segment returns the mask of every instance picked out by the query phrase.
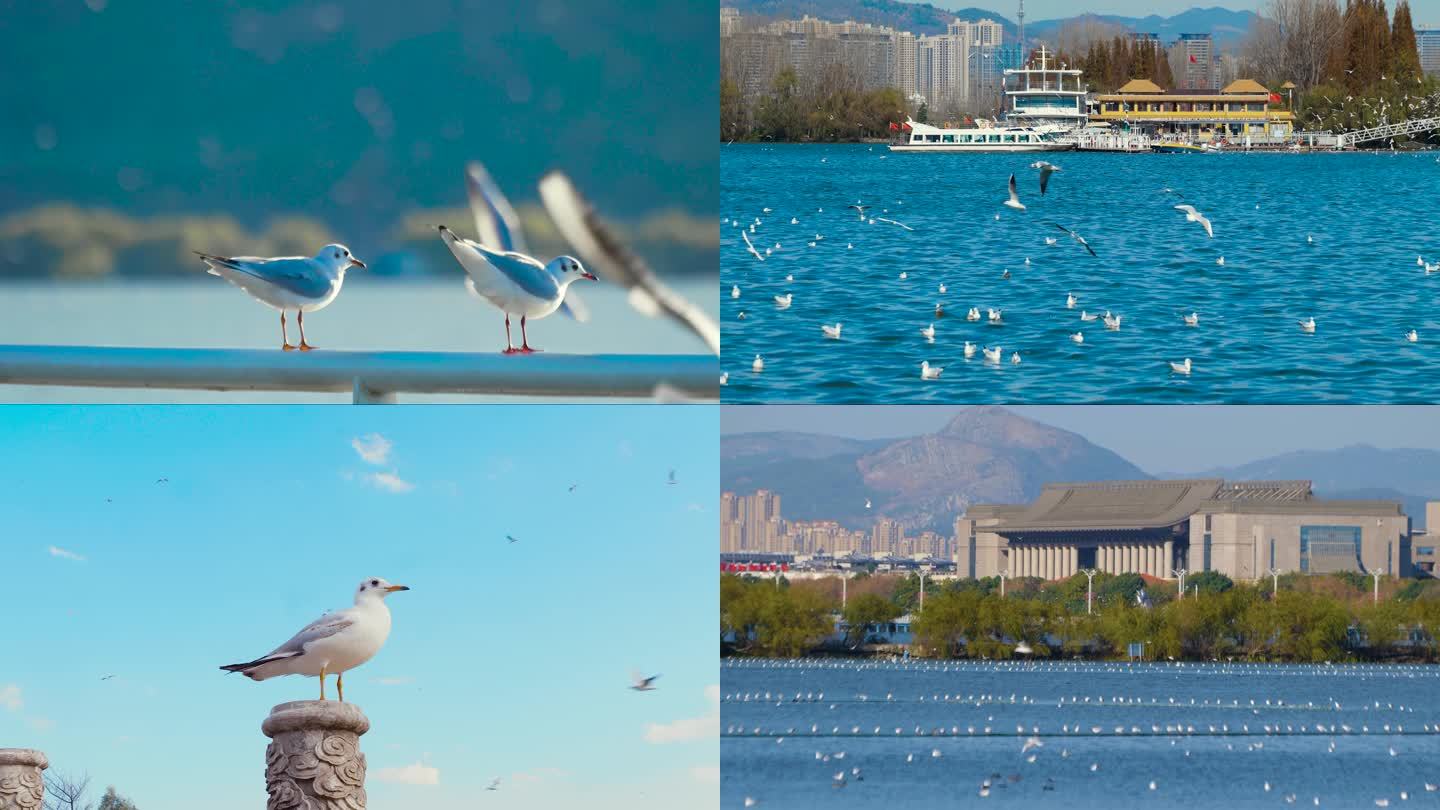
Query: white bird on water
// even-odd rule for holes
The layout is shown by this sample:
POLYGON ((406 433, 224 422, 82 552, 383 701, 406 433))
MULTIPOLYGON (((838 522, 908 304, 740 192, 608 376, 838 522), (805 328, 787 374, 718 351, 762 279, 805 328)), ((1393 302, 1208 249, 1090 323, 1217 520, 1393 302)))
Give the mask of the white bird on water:
POLYGON ((504 354, 530 353, 536 350, 528 346, 526 327, 528 319, 546 317, 562 307, 568 286, 581 279, 595 281, 596 276, 583 267, 579 260, 571 256, 561 255, 544 264, 532 257, 519 252, 497 250, 458 236, 444 225, 439 225, 438 230, 443 241, 468 275, 471 291, 504 312, 507 342, 504 354), (521 316, 522 347, 513 347, 510 335, 510 317, 513 313, 521 316))
POLYGON ((967 359, 972 358, 975 352, 976 345, 966 340, 963 347, 963 356, 967 359))
POLYGON ((1408 342, 1417 343, 1419 339, 1418 330, 1413 329, 1406 333, 1405 338, 1408 342))
POLYGON ((1083 310, 1080 316, 1080 320, 1083 322, 1090 322, 1098 319, 1099 316, 1091 314, 1083 310))
POLYGON ((324 309, 339 295, 347 269, 354 267, 366 268, 365 264, 353 255, 343 244, 327 244, 315 257, 223 257, 197 252, 208 267, 208 273, 222 278, 243 290, 253 298, 279 311, 282 330, 282 349, 308 351, 314 348, 306 342, 303 326, 303 313, 324 309), (302 339, 297 347, 289 344, 285 316, 286 311, 295 311, 302 339))
POLYGON ((775 296, 773 297, 775 304, 778 309, 786 309, 790 307, 793 302, 793 293, 788 293, 782 296, 775 296))
POLYGON ((1078 299, 1072 294, 1067 294, 1066 305, 1067 309, 1073 309, 1076 304, 1078 303, 1078 299))
POLYGON ((935 337, 935 328, 933 322, 926 327, 921 329, 920 332, 928 341, 933 341, 935 337))
POLYGON ((842 324, 838 322, 833 326, 822 324, 821 326, 823 334, 825 338, 838 340, 841 335, 842 324))
POLYGON ((994 363, 1000 363, 1002 356, 1002 348, 998 346, 993 348, 987 347, 983 348, 983 354, 986 361, 994 363))
POLYGON ((1079 344, 1084 344, 1084 336, 1082 332, 1078 332, 1071 335, 1070 338, 1074 343, 1079 344))
POLYGON ((732 286, 731 295, 732 299, 737 299, 741 297, 741 291, 737 284, 732 286))
POLYGON ((764 364, 763 357, 757 353, 752 363, 752 372, 759 373, 764 370, 764 364))
POLYGON ((1316 322, 1313 316, 1306 319, 1303 319, 1297 322, 1304 333, 1310 334, 1314 334, 1316 330, 1316 322))
POLYGON ((981 315, 978 307, 972 307, 967 311, 966 321, 980 321, 981 315))
POLYGON ((1182 317, 1186 326, 1197 327, 1199 323, 1199 318, 1198 313, 1193 312, 1182 317))
POLYGON ((1179 363, 1171 361, 1169 363, 1173 373, 1185 375, 1191 375, 1192 367, 1191 359, 1187 357, 1184 361, 1179 363))
POLYGON ((1216 266, 1225 266, 1225 260, 1224 256, 1221 256, 1216 259, 1216 266))
POLYGON ((921 368, 921 380, 931 380, 938 379, 943 371, 943 367, 933 367, 926 361, 922 361, 921 368))
POLYGON ((938 291, 940 294, 944 294, 948 291, 946 286, 943 282, 938 285, 938 291))
POLYGON ((294 674, 320 678, 320 700, 325 700, 325 676, 336 673, 339 698, 343 703, 343 673, 359 666, 371 659, 385 643, 391 628, 391 615, 383 600, 390 593, 409 590, 408 586, 394 585, 383 579, 371 578, 360 583, 352 607, 328 613, 303 628, 290 639, 268 654, 249 662, 222 666, 223 670, 241 673, 252 680, 261 681, 274 677, 294 674))
POLYGON ((1004 206, 1021 211, 1026 210, 1025 206, 1020 202, 1017 189, 1015 175, 1011 174, 1009 178, 1008 185, 1009 199, 1004 202, 1004 206))
POLYGON ((988 322, 994 324, 1002 323, 1002 310, 994 309, 988 309, 988 322))
POLYGON ((1118 330, 1120 329, 1123 316, 1117 315, 1112 315, 1108 312, 1104 314, 1103 323, 1106 328, 1112 330, 1118 330))
POLYGON ((1012 352, 1011 360, 1012 365, 1018 365, 1022 363, 1021 357, 1018 351, 1012 352))

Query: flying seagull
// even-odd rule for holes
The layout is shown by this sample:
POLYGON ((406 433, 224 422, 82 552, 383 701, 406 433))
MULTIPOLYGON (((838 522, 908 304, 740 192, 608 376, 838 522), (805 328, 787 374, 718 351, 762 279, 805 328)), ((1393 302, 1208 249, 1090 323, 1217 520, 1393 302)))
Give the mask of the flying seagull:
POLYGON ((1061 168, 1050 163, 1044 160, 1031 164, 1030 168, 1039 169, 1039 186, 1043 197, 1046 192, 1050 176, 1055 172, 1063 170, 1061 168))
POLYGON ((496 791, 500 783, 501 779, 497 777, 493 779, 491 783, 484 790, 491 791, 496 791))
POLYGON ((1213 230, 1210 220, 1202 215, 1193 206, 1186 204, 1174 206, 1174 209, 1185 213, 1187 222, 1198 222, 1206 231, 1208 237, 1213 238, 1213 230))
POLYGON ((673 468, 669 472, 668 485, 674 485, 679 483, 676 479, 676 472, 673 468))
POLYGON ((720 349, 720 327, 703 310, 662 283, 643 260, 629 250, 597 216, 592 206, 575 188, 568 177, 560 172, 552 172, 540 180, 539 189, 543 204, 560 233, 574 248, 604 272, 607 278, 629 290, 629 302, 637 311, 650 316, 665 315, 697 336, 718 356, 720 349))
POLYGON ((518 538, 515 538, 511 535, 506 534, 506 538, 509 543, 514 543, 518 542, 518 538))
POLYGON ((568 491, 572 493, 575 491, 578 486, 578 484, 571 484, 568 489, 568 491))
POLYGON ((163 477, 158 479, 154 482, 158 485, 165 484, 169 482, 168 478, 163 477))
POLYGON ((656 689, 652 684, 660 675, 654 675, 642 678, 637 671, 632 674, 633 683, 629 688, 636 691, 652 691, 656 689))
POLYGON ((1098 258, 1098 256, 1085 239, 1077 233, 1057 223, 1051 223, 1052 225, 1065 232, 1075 241, 1081 245, 1094 257, 1098 258))
POLYGON ((354 267, 366 268, 365 263, 353 256, 343 244, 325 245, 314 257, 222 257, 195 251, 208 267, 208 273, 222 278, 243 290, 253 298, 279 311, 282 330, 282 349, 308 351, 314 348, 306 342, 303 326, 303 313, 324 309, 339 295, 347 269, 354 267), (289 344, 285 315, 287 311, 295 311, 302 339, 297 347, 289 344))
POLYGON ((493 249, 477 242, 459 237, 443 224, 438 229, 442 240, 468 274, 473 291, 505 313, 507 344, 504 354, 529 353, 537 351, 528 345, 526 326, 528 318, 542 318, 555 312, 563 302, 568 286, 579 279, 596 280, 596 276, 583 267, 577 258, 565 255, 559 256, 544 264, 527 254, 493 249), (514 348, 510 335, 510 317, 513 313, 521 315, 522 347, 514 348))
POLYGON ((365 663, 377 653, 387 638, 391 627, 391 615, 383 600, 390 593, 409 590, 408 586, 394 585, 381 578, 370 578, 359 584, 352 607, 328 613, 300 630, 297 634, 268 654, 249 662, 221 666, 223 670, 242 673, 251 680, 260 681, 277 676, 295 674, 320 678, 320 700, 325 700, 325 676, 336 673, 339 698, 343 703, 343 673, 365 663))
POLYGON ((1009 199, 1004 202, 1004 206, 1017 210, 1025 211, 1025 207, 1019 200, 1015 177, 1013 173, 1009 177, 1008 185, 1009 199))
POLYGON ((856 210, 862 214, 868 209, 872 206, 858 204, 852 204, 847 206, 848 209, 856 210))

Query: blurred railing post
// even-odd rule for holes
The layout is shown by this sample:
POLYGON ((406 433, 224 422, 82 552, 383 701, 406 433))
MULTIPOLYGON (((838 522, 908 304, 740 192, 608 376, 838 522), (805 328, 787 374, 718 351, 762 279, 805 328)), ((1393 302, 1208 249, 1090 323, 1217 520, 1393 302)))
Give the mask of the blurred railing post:
POLYGON ((369 730, 369 721, 354 704, 328 700, 288 702, 275 706, 262 725, 262 732, 272 740, 266 751, 266 786, 270 810, 321 806, 327 810, 365 810, 367 798, 365 788, 366 758, 359 748, 359 737, 369 730))
POLYGON ((41 810, 44 800, 44 786, 43 771, 50 765, 44 752, 32 749, 6 748, 0 750, 0 810, 41 810))

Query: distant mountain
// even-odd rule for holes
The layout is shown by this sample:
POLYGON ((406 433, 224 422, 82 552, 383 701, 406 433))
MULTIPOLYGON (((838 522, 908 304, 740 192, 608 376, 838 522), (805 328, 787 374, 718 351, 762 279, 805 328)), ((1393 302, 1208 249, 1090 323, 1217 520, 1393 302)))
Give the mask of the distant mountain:
POLYGON ((1323 497, 1356 497, 1397 499, 1405 502, 1407 511, 1417 527, 1424 525, 1424 504, 1426 500, 1440 500, 1440 452, 1416 449, 1382 449, 1367 445, 1355 445, 1333 450, 1291 452, 1233 467, 1216 468, 1183 477, 1219 477, 1238 480, 1307 479, 1312 481, 1317 494, 1323 497))
MULTIPOLYGON (((1013 42, 1019 33, 1014 19, 993 10, 945 3, 909 2, 902 0, 724 0, 747 15, 794 19, 807 15, 834 21, 852 20, 908 30, 918 35, 944 33, 947 23, 956 18, 974 21, 987 17, 1001 23, 1008 39, 1013 42)), ((1082 14, 1067 18, 1027 22, 1027 38, 1054 41, 1055 34, 1062 26, 1091 20, 1124 27, 1139 32, 1157 34, 1165 43, 1175 39, 1182 33, 1212 33, 1219 49, 1234 47, 1244 37, 1257 15, 1249 11, 1236 11, 1219 7, 1196 8, 1168 17, 1153 14, 1142 17, 1082 14)))
POLYGON ((722 487, 745 494, 764 487, 782 495, 782 515, 795 520, 833 519, 853 528, 869 527, 880 516, 894 518, 912 532, 929 529, 948 534, 955 517, 973 503, 1017 503, 1033 499, 1046 482, 1148 478, 1145 473, 1125 459, 1076 435, 1017 415, 1001 407, 966 408, 938 432, 905 439, 862 442, 796 433, 744 434, 721 437, 722 487), (865 510, 866 498, 873 508, 865 510))

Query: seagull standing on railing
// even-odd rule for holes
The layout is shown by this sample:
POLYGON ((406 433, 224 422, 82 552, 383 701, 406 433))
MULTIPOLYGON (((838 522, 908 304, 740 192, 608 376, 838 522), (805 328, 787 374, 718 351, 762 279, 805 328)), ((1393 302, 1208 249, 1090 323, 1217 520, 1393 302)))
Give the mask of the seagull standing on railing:
POLYGON ((296 674, 320 678, 320 700, 325 700, 325 676, 336 673, 339 698, 343 703, 343 673, 365 663, 377 653, 388 637, 391 627, 391 615, 383 600, 390 593, 409 590, 408 586, 394 585, 379 577, 364 580, 358 587, 352 607, 326 614, 305 627, 289 640, 268 654, 250 662, 221 666, 223 670, 242 673, 252 680, 259 681, 282 675, 296 674))
POLYGON ((584 268, 576 258, 562 255, 545 264, 530 256, 515 252, 504 252, 458 236, 441 224, 438 229, 444 242, 469 275, 475 291, 505 313, 507 344, 504 354, 530 353, 538 350, 528 346, 526 330, 527 318, 544 318, 559 309, 570 284, 581 279, 596 280, 596 276, 584 268), (510 334, 510 317, 513 313, 520 315, 522 347, 514 348, 510 334))
POLYGON ((338 296, 347 270, 352 267, 366 268, 365 263, 353 256, 343 244, 325 245, 315 257, 287 257, 269 258, 247 257, 221 257, 195 251, 208 266, 210 274, 223 278, 246 292, 255 299, 279 311, 282 330, 282 349, 308 351, 314 348, 306 342, 303 326, 303 314, 323 309, 338 296), (296 311, 302 340, 298 346, 289 345, 285 314, 287 310, 296 311))

